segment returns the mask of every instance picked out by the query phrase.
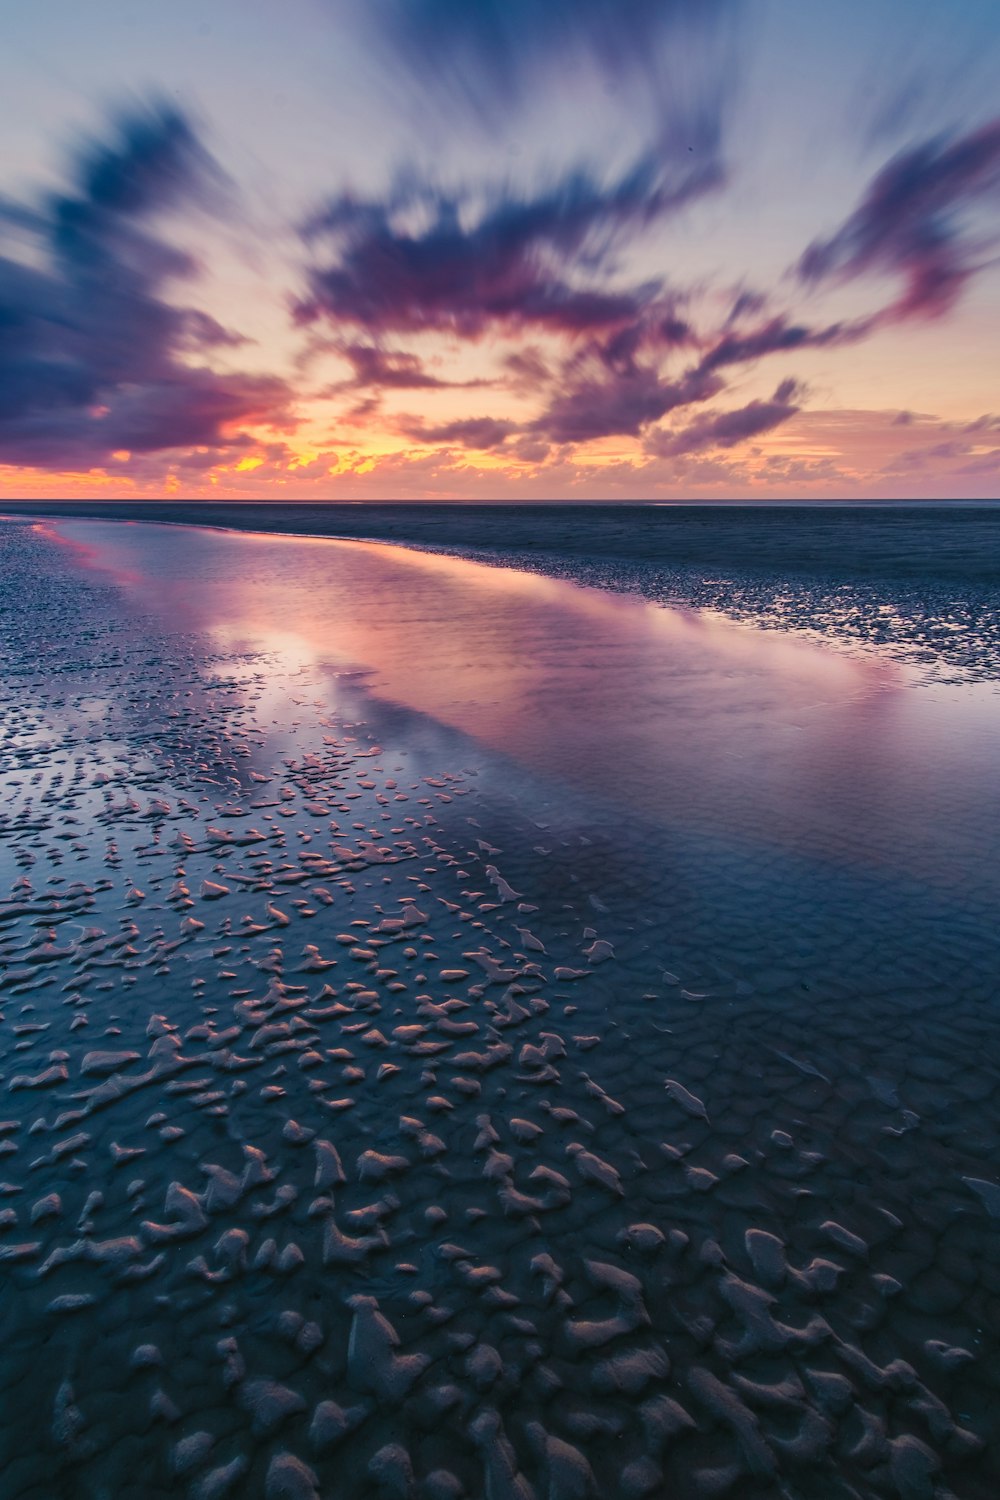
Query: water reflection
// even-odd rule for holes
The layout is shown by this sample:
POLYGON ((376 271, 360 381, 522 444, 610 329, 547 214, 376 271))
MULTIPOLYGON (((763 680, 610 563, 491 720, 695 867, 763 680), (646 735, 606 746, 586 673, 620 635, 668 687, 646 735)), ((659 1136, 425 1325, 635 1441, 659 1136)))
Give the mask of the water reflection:
POLYGON ((425 714, 540 773, 641 816, 653 826, 723 833, 952 885, 970 878, 983 827, 1000 826, 1000 794, 991 764, 1000 699, 987 687, 922 688, 914 671, 872 656, 848 659, 791 636, 756 631, 707 614, 672 610, 542 577, 379 544, 92 523, 63 523, 51 531, 80 549, 80 561, 109 570, 117 583, 180 628, 209 631, 228 648, 240 646, 362 671, 372 693, 425 714))

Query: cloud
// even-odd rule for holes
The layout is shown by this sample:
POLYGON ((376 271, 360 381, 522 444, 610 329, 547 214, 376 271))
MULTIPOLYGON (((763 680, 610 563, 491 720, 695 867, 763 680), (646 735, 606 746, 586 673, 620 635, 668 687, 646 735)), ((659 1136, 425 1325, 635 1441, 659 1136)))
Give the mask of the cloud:
MULTIPOLYGON (((967 222, 1000 186, 1000 122, 956 139, 937 140, 896 157, 875 177, 860 206, 833 237, 815 242, 800 259, 786 304, 776 308, 768 294, 743 288, 731 297, 724 316, 704 290, 682 295, 663 274, 627 283, 617 257, 646 231, 719 182, 717 166, 650 152, 629 171, 603 182, 584 172, 571 173, 544 190, 521 194, 511 186, 450 195, 416 179, 382 200, 336 197, 306 228, 318 255, 296 314, 301 323, 362 329, 371 340, 430 331, 475 341, 489 335, 522 341, 522 348, 502 355, 507 387, 537 408, 515 426, 489 416, 435 426, 426 422, 405 429, 410 436, 473 447, 515 446, 508 439, 565 446, 612 437, 648 438, 653 452, 670 457, 734 445, 772 429, 799 411, 804 388, 785 380, 770 400, 700 417, 678 432, 650 433, 664 417, 710 400, 724 391, 731 372, 768 356, 856 345, 899 318, 945 311, 975 268, 967 222), (823 323, 802 317, 794 306, 795 287, 888 272, 904 275, 905 291, 866 316, 823 323)), ((433 386, 416 357, 396 354, 387 366, 371 352, 364 355, 387 385, 433 386)), ((492 8, 472 6, 464 23, 477 38, 492 8)))
POLYGON ((635 320, 659 291, 659 282, 619 290, 608 284, 612 253, 626 231, 637 232, 717 184, 715 173, 688 158, 674 162, 648 157, 606 186, 582 172, 572 173, 547 191, 519 198, 511 189, 496 191, 477 204, 470 197, 450 196, 418 182, 383 202, 341 195, 307 226, 307 239, 322 246, 328 258, 309 272, 309 290, 296 309, 301 324, 324 318, 379 333, 436 329, 476 338, 492 326, 513 329, 544 328, 572 333, 615 327, 635 320))
POLYGON ((669 412, 690 404, 708 399, 722 390, 722 381, 694 371, 673 380, 665 379, 652 366, 630 366, 601 376, 575 380, 555 395, 541 415, 532 424, 533 429, 556 444, 578 443, 609 436, 637 436, 669 412))
POLYGON ((952 128, 958 118, 976 119, 996 104, 997 32, 995 25, 982 24, 993 9, 992 0, 969 0, 962 6, 942 6, 938 0, 907 0, 905 28, 899 25, 899 14, 891 7, 869 5, 867 21, 869 44, 865 51, 868 61, 855 86, 854 97, 849 102, 855 124, 861 125, 868 141, 878 143, 952 128))
POLYGON ((373 394, 363 398, 351 406, 345 414, 348 421, 355 425, 366 425, 380 413, 382 408, 382 402, 380 394, 373 394))
POLYGON ((400 422, 399 427, 403 434, 419 442, 449 446, 456 445, 478 450, 488 450, 501 446, 507 438, 520 431, 519 424, 509 420, 482 417, 458 420, 438 425, 428 425, 416 419, 400 422))
MULTIPOLYGON (((564 353, 561 360, 529 343, 502 356, 509 388, 540 403, 535 416, 520 422, 520 435, 564 446, 614 436, 640 437, 669 413, 710 400, 725 389, 727 371, 769 355, 858 343, 878 329, 879 316, 814 325, 785 310, 769 314, 765 294, 742 290, 721 319, 698 320, 691 298, 669 289, 664 275, 623 287, 615 257, 621 245, 709 186, 695 166, 665 168, 647 159, 609 183, 578 172, 535 195, 519 195, 511 188, 450 196, 418 181, 379 202, 341 195, 316 216, 305 233, 320 252, 297 312, 299 323, 363 329, 370 339, 432 331, 474 341, 488 334, 520 339, 557 335, 564 353), (685 352, 691 362, 687 369, 675 367, 685 352)), ((346 338, 339 346, 355 366, 354 383, 430 389, 438 382, 412 354, 383 355, 380 347, 346 338)), ((409 427, 409 435, 492 447, 509 435, 486 417, 458 425, 409 427)), ((785 401, 779 398, 733 415, 733 432, 784 419, 785 401)), ((730 418, 721 417, 713 441, 724 446, 730 418)), ((711 429, 694 424, 687 442, 699 442, 711 429)))
MULTIPOLYGON (((685 300, 657 278, 622 289, 614 284, 615 251, 624 234, 658 220, 702 187, 696 173, 671 180, 647 161, 608 185, 577 172, 543 193, 520 198, 509 189, 476 199, 454 198, 418 184, 382 202, 343 196, 329 204, 307 229, 329 257, 311 271, 309 295, 298 306, 298 320, 364 328, 374 338, 434 330, 476 340, 491 332, 510 337, 556 333, 570 344, 561 362, 544 357, 532 343, 503 357, 511 388, 542 403, 536 415, 516 425, 487 416, 435 426, 415 419, 401 430, 417 440, 495 448, 517 433, 524 439, 566 446, 608 437, 641 437, 667 414, 708 401, 725 389, 724 371, 771 354, 857 342, 874 329, 872 318, 813 327, 782 312, 765 318, 767 299, 760 293, 741 292, 722 321, 699 331, 685 300), (684 350, 696 356, 687 370, 668 368, 684 350)), ((790 416, 792 386, 782 386, 773 400, 693 424, 686 435, 661 439, 668 443, 724 447, 790 416)), ((439 383, 412 354, 385 355, 377 346, 346 340, 338 346, 356 368, 353 382, 430 388, 439 383)))
POLYGON ((423 388, 439 388, 451 384, 432 375, 425 370, 418 356, 404 351, 386 351, 370 345, 351 344, 342 346, 341 351, 353 367, 354 375, 349 384, 358 388, 371 386, 408 389, 423 388))
POLYGON ((963 430, 967 433, 972 434, 983 432, 1000 432, 1000 416, 989 413, 984 414, 965 425, 963 430))
POLYGON ((514 389, 530 391, 544 386, 551 378, 551 370, 540 350, 533 346, 526 346, 504 356, 503 365, 509 373, 510 383, 514 389))
POLYGON ((703 414, 677 433, 653 434, 647 441, 647 450, 659 457, 676 457, 718 448, 730 448, 773 429, 800 411, 804 389, 797 381, 789 379, 782 382, 768 401, 753 400, 742 408, 720 413, 703 414))
MULTIPOLYGON (((651 152, 625 173, 602 181, 579 170, 534 193, 510 186, 449 194, 415 178, 380 200, 341 194, 316 215, 304 232, 316 256, 295 314, 302 325, 332 324, 335 329, 361 329, 372 341, 430 331, 476 341, 488 335, 524 341, 522 349, 502 355, 507 386, 537 407, 515 427, 488 416, 435 426, 426 422, 405 429, 414 438, 492 448, 513 438, 563 446, 612 437, 644 438, 662 418, 720 395, 731 371, 770 356, 859 344, 900 316, 944 309, 971 268, 961 228, 965 210, 978 207, 996 184, 1000 170, 1000 123, 948 143, 936 142, 899 156, 876 176, 860 208, 832 238, 814 243, 798 263, 798 281, 815 283, 893 269, 907 275, 905 295, 867 316, 824 323, 801 317, 792 303, 774 310, 766 293, 742 288, 721 317, 708 296, 674 291, 664 274, 627 282, 617 256, 689 201, 719 184, 718 166, 651 152)), ((655 451, 673 456, 737 443, 776 426, 798 411, 803 389, 785 381, 770 400, 700 418, 679 432, 651 436, 655 451)), ((412 354, 383 355, 366 342, 345 341, 357 384, 379 385, 430 389, 438 382, 412 354)), ((493 9, 472 7, 463 23, 477 38, 493 9)))
POLYGON ((987 204, 1000 205, 1000 119, 962 136, 940 136, 896 155, 874 179, 858 208, 832 237, 815 241, 799 261, 799 274, 805 282, 846 281, 868 274, 887 273, 903 277, 903 293, 881 314, 883 321, 938 316, 952 308, 975 270, 985 244, 977 241, 968 221, 987 204))
POLYGON ((492 129, 564 85, 579 90, 581 79, 592 81, 602 93, 623 99, 630 114, 655 121, 658 138, 704 155, 717 156, 735 66, 740 0, 329 0, 363 18, 375 47, 395 61, 398 73, 425 104, 437 112, 479 120, 492 129))
POLYGON ((372 388, 385 389, 444 389, 476 387, 486 384, 484 380, 451 381, 437 377, 427 371, 419 357, 411 352, 351 342, 336 342, 328 346, 344 357, 353 367, 353 377, 330 387, 329 393, 372 388))
POLYGON ((727 329, 718 340, 712 343, 701 361, 701 369, 705 371, 717 370, 729 365, 749 363, 768 354, 857 342, 872 331, 872 320, 858 320, 852 323, 837 323, 818 329, 791 322, 782 314, 749 331, 732 332, 727 329))
POLYGON ((961 466, 958 470, 959 475, 971 475, 975 476, 984 475, 988 477, 1000 474, 1000 446, 976 457, 961 466))
POLYGON ((196 205, 212 207, 225 192, 223 178, 184 117, 168 106, 136 111, 119 120, 113 141, 88 145, 75 156, 72 190, 48 196, 38 207, 5 208, 6 233, 27 241, 19 257, 0 256, 0 461, 60 469, 87 469, 105 463, 115 451, 146 452, 188 445, 218 447, 234 423, 285 419, 290 391, 279 379, 245 374, 223 375, 186 361, 188 353, 242 341, 204 313, 170 304, 163 295, 167 282, 194 274, 194 262, 153 232, 149 221, 164 211, 196 205))
POLYGON ((215 318, 201 310, 189 309, 184 313, 185 325, 185 340, 187 347, 193 350, 203 350, 226 347, 233 348, 243 346, 251 342, 246 337, 221 325, 215 318))

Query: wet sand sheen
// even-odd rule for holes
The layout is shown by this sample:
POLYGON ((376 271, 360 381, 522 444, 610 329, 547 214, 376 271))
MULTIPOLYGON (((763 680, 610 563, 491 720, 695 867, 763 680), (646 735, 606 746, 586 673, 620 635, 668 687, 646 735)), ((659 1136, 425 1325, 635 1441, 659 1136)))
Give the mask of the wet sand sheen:
POLYGON ((992 891, 998 823, 988 757, 997 699, 974 688, 928 691, 897 667, 855 663, 567 590, 373 549, 77 527, 52 532, 4 526, 2 855, 11 896, 0 902, 2 1257, 15 1296, 3 1301, 5 1482, 12 1496, 450 1497, 989 1496, 996 1489, 997 1037, 992 891))
POLYGON ((762 633, 701 612, 672 610, 530 574, 489 569, 460 559, 373 544, 157 529, 155 570, 148 567, 149 530, 76 523, 59 531, 121 577, 145 605, 232 644, 281 649, 360 670, 372 692, 451 726, 542 774, 613 801, 659 823, 759 837, 825 854, 840 852, 856 830, 852 858, 894 864, 927 880, 968 867, 967 850, 953 847, 957 833, 1000 815, 1000 787, 993 772, 997 708, 993 683, 916 692, 920 672, 877 657, 844 658, 792 637, 762 633))
POLYGON ((369 503, 102 502, 15 502, 9 507, 20 514, 147 521, 294 536, 375 539, 477 558, 493 566, 533 572, 645 598, 672 607, 707 609, 784 634, 793 631, 845 650, 870 647, 928 668, 943 678, 995 680, 1000 669, 1000 596, 996 583, 1000 550, 1000 506, 995 502, 854 503, 776 502, 712 505, 369 503))

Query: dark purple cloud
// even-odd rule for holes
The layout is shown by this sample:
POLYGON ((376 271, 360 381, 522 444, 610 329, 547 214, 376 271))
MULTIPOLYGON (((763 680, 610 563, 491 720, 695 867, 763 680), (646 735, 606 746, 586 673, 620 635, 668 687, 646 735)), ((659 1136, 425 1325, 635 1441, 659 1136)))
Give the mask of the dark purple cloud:
POLYGON ((104 463, 114 451, 148 452, 189 445, 219 447, 231 424, 277 417, 286 407, 290 392, 279 379, 221 374, 185 362, 185 353, 241 341, 207 315, 163 300, 166 282, 195 272, 191 260, 155 234, 148 224, 154 215, 177 207, 212 206, 224 191, 223 180, 186 120, 170 107, 156 107, 120 120, 113 143, 87 146, 75 158, 72 191, 51 195, 39 208, 4 212, 8 233, 28 238, 31 261, 0 257, 0 462, 82 470, 104 463))
POLYGON ((779 314, 760 326, 744 331, 726 331, 710 345, 701 362, 703 371, 717 370, 729 365, 749 363, 769 354, 855 342, 867 336, 872 330, 872 320, 860 320, 850 323, 838 323, 817 329, 788 321, 786 317, 779 314))
POLYGON ((521 430, 518 424, 513 421, 482 417, 467 419, 461 419, 438 425, 429 425, 416 420, 400 423, 400 429, 406 436, 421 442, 460 445, 471 449, 486 450, 498 447, 508 438, 521 430))
POLYGON ((353 373, 350 378, 331 387, 329 394, 343 390, 378 389, 443 389, 477 387, 488 383, 482 380, 452 381, 440 378, 427 371, 418 355, 411 352, 352 342, 339 342, 328 346, 344 357, 352 367, 353 373))
POLYGON ((647 442, 648 450, 660 457, 674 457, 701 452, 715 448, 730 448, 770 430, 785 422, 799 411, 803 388, 794 380, 788 379, 779 385, 769 401, 754 400, 741 408, 721 413, 703 414, 677 433, 655 433, 647 442))
POLYGON ((351 344, 343 346, 341 351, 353 367, 353 377, 350 384, 356 387, 368 387, 372 386, 409 389, 422 388, 439 388, 449 385, 425 370, 418 356, 404 351, 386 351, 370 345, 351 344))
POLYGON ((712 375, 694 371, 673 380, 664 379, 654 367, 632 365, 616 372, 573 380, 555 394, 542 414, 531 425, 533 430, 557 444, 576 443, 609 436, 636 436, 668 413, 681 407, 709 399, 723 388, 722 382, 712 375))
POLYGON ((883 321, 937 316, 951 308, 974 273, 984 248, 969 221, 987 202, 1000 203, 1000 119, 962 136, 940 137, 898 154, 875 178, 859 207, 832 237, 812 243, 798 264, 802 280, 815 283, 833 279, 844 281, 870 273, 888 273, 903 277, 904 291, 881 316, 883 321))
POLYGON ((659 282, 618 290, 607 284, 610 253, 625 231, 636 232, 716 184, 715 171, 686 158, 675 163, 648 158, 607 187, 578 172, 547 192, 524 198, 498 193, 475 215, 471 204, 421 185, 386 202, 364 201, 345 195, 334 201, 308 227, 308 238, 326 251, 326 260, 309 273, 309 291, 296 310, 302 323, 323 318, 381 333, 428 329, 449 330, 472 338, 497 325, 518 328, 541 327, 573 333, 612 328, 636 321, 660 292, 659 282))

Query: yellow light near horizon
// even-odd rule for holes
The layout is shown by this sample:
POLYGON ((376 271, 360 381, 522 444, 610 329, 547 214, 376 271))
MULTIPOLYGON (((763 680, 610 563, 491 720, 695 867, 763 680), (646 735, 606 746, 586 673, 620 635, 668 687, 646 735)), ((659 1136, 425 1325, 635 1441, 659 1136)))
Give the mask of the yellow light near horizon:
POLYGON ((258 457, 247 456, 241 459, 235 466, 235 472, 251 472, 259 468, 263 465, 264 460, 258 457))

